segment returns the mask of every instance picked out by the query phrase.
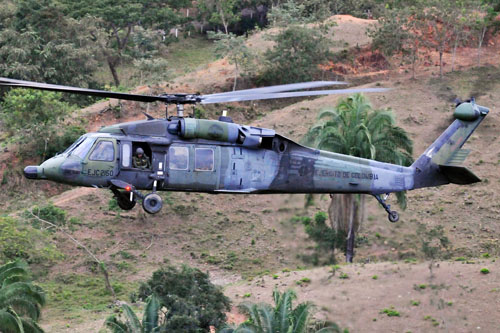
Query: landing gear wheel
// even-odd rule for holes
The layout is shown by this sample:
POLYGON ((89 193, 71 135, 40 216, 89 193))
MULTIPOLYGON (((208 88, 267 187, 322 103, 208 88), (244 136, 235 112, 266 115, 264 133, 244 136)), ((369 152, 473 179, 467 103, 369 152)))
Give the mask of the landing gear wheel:
POLYGON ((390 222, 394 223, 398 221, 399 219, 399 215, 396 211, 392 211, 388 214, 388 218, 390 222))
POLYGON ((122 209, 125 210, 130 210, 134 208, 136 204, 136 202, 135 200, 131 201, 129 200, 128 196, 121 196, 116 198, 118 206, 122 209))
POLYGON ((143 208, 147 213, 151 214, 155 214, 159 212, 161 210, 162 206, 162 200, 160 196, 158 194, 154 193, 150 193, 144 197, 142 204, 143 208))

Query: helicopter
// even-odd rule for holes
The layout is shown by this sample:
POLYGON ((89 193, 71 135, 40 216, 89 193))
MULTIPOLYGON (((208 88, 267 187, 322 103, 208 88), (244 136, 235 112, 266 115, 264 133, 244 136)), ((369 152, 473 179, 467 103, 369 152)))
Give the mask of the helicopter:
POLYGON ((0 78, 0 86, 37 89, 145 102, 162 102, 176 105, 177 115, 158 119, 146 114, 146 120, 121 123, 103 127, 95 133, 84 134, 66 150, 37 166, 28 166, 23 170, 27 179, 44 179, 70 185, 105 188, 112 191, 120 208, 130 210, 141 200, 144 211, 151 214, 159 213, 163 204, 157 191, 176 191, 245 194, 286 193, 357 193, 373 195, 386 211, 390 222, 398 222, 399 216, 386 201, 390 193, 443 185, 451 183, 462 185, 480 182, 479 178, 462 164, 470 151, 461 148, 488 113, 490 109, 476 104, 474 99, 457 103, 453 116, 455 120, 425 151, 412 165, 408 167, 345 155, 306 147, 270 129, 237 124, 224 113, 218 120, 198 119, 184 116, 184 104, 203 104, 364 92, 386 92, 388 88, 337 89, 331 90, 305 90, 347 84, 339 81, 318 81, 257 88, 205 95, 177 93, 152 96, 73 87, 4 78, 0 78), (137 152, 142 153, 143 166, 135 165, 137 152))

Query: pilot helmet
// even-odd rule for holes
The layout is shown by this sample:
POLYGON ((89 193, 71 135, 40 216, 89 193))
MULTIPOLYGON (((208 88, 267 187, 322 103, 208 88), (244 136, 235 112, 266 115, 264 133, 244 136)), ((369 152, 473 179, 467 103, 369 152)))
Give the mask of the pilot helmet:
POLYGON ((139 147, 139 148, 136 149, 136 155, 142 155, 144 154, 144 150, 143 149, 139 147))

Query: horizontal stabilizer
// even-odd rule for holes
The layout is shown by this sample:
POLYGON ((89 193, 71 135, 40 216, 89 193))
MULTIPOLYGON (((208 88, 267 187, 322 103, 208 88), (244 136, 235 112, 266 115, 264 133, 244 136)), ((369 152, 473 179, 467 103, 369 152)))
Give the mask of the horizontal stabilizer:
POLYGON ((468 155, 469 155, 470 151, 469 149, 457 149, 448 160, 446 164, 447 165, 453 165, 458 166, 462 164, 465 160, 468 155))
POLYGON ((475 183, 482 181, 477 176, 468 169, 466 167, 450 165, 438 165, 441 171, 448 179, 450 183, 462 185, 475 183))

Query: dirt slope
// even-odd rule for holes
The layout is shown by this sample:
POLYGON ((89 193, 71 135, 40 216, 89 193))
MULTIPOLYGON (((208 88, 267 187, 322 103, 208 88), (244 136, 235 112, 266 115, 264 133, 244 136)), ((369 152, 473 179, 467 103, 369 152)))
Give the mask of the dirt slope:
POLYGON ((229 286, 225 289, 227 294, 237 302, 247 301, 272 303, 271 290, 275 287, 282 291, 292 287, 298 293, 298 302, 311 301, 317 306, 317 317, 334 321, 351 332, 470 332, 474 331, 493 332, 500 330, 500 264, 491 260, 483 260, 479 263, 441 262, 436 264, 433 270, 435 277, 431 280, 427 264, 391 263, 359 264, 343 266, 333 275, 330 268, 320 268, 304 271, 278 272, 275 277, 268 276, 249 282, 243 282, 229 286), (392 308, 398 312, 398 316, 389 316, 381 311, 392 308), (479 270, 487 266, 493 273, 483 275, 479 270), (305 279, 310 279, 309 283, 300 283, 305 279))

